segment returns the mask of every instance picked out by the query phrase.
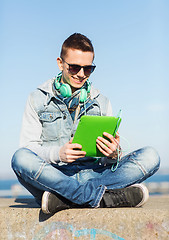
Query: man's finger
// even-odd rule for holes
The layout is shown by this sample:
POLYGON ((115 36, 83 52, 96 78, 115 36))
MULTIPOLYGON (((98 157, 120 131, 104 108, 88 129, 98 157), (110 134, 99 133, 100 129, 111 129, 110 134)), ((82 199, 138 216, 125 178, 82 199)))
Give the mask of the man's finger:
POLYGON ((98 137, 96 141, 99 140, 99 142, 103 144, 109 146, 107 147, 111 147, 112 142, 111 144, 108 140, 104 139, 106 138, 98 137))
POLYGON ((103 132, 103 135, 108 138, 109 138, 111 142, 114 142, 115 140, 115 138, 113 137, 114 136, 106 132, 103 132))
POLYGON ((105 151, 104 152, 103 148, 100 148, 102 147, 98 144, 96 144, 96 145, 100 152, 104 154, 106 156, 110 155, 105 151))
POLYGON ((82 146, 80 144, 74 143, 75 144, 71 144, 70 148, 71 146, 71 149, 82 149, 82 146))
POLYGON ((96 141, 98 146, 99 145, 104 151, 105 151, 110 154, 112 152, 111 147, 112 147, 111 143, 106 140, 103 142, 98 138, 96 141))
POLYGON ((73 136, 69 141, 70 145, 71 144, 73 140, 73 136))
POLYGON ((76 160, 77 159, 72 159, 68 158, 66 162, 69 163, 75 162, 76 160))
POLYGON ((79 156, 77 155, 81 156, 85 156, 86 154, 86 152, 84 151, 74 150, 70 150, 69 152, 69 156, 70 155, 74 156, 72 155, 79 156))

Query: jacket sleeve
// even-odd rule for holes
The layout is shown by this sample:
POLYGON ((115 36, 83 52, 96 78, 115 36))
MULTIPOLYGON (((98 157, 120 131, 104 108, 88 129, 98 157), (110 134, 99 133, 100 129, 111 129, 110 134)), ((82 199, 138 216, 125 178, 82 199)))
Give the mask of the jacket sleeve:
POLYGON ((112 107, 110 100, 109 99, 107 109, 106 116, 113 116, 112 107))
POLYGON ((59 153, 60 147, 54 146, 43 146, 42 143, 41 136, 42 130, 42 126, 38 116, 31 103, 31 98, 29 95, 29 97, 26 104, 25 110, 23 116, 21 132, 20 137, 20 142, 19 146, 22 148, 27 148, 34 152, 40 157, 46 161, 50 163, 56 163, 60 162, 59 153))

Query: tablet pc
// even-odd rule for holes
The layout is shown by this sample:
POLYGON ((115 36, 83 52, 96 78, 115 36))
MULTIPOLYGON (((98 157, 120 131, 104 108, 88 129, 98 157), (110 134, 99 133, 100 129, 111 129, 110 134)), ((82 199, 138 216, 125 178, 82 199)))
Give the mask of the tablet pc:
POLYGON ((115 137, 117 131, 121 121, 121 117, 101 116, 93 116, 83 115, 80 120, 73 139, 72 143, 77 143, 81 145, 82 145, 82 150, 86 152, 86 156, 95 157, 100 157, 104 156, 98 149, 96 146, 96 140, 98 136, 100 136, 106 138, 103 136, 103 132, 107 132, 111 134, 115 137))

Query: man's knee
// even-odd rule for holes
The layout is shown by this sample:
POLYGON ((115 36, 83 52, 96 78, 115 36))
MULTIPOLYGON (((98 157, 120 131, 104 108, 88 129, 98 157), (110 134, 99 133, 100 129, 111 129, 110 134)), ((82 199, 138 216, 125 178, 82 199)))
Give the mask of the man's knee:
POLYGON ((28 153, 32 153, 31 152, 29 149, 23 148, 21 148, 17 150, 14 154, 12 158, 12 162, 11 163, 12 169, 16 172, 18 169, 26 167, 27 163, 27 157, 28 153))
POLYGON ((150 146, 143 148, 142 163, 145 168, 145 171, 149 173, 151 172, 155 172, 159 169, 160 165, 160 158, 158 152, 152 147, 148 147, 150 146))
POLYGON ((147 155, 147 159, 151 165, 152 164, 154 167, 155 165, 158 169, 160 165, 160 157, 157 151, 152 147, 146 147, 145 150, 145 154, 147 155))

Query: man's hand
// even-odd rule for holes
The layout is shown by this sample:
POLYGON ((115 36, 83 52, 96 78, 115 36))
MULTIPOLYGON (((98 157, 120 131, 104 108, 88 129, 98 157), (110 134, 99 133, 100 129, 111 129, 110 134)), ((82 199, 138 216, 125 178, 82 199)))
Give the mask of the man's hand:
POLYGON ((81 151, 82 147, 80 144, 72 144, 73 137, 72 139, 71 137, 71 140, 67 143, 61 147, 59 154, 60 155, 60 159, 62 162, 71 163, 75 161, 79 158, 81 158, 85 157, 86 153, 87 152, 81 151))
POLYGON ((112 158, 114 155, 114 151, 116 151, 119 144, 120 139, 118 133, 117 133, 115 138, 110 134, 105 132, 102 134, 110 140, 106 140, 106 139, 102 137, 98 137, 96 141, 96 145, 100 152, 104 154, 107 158, 108 157, 112 158))

